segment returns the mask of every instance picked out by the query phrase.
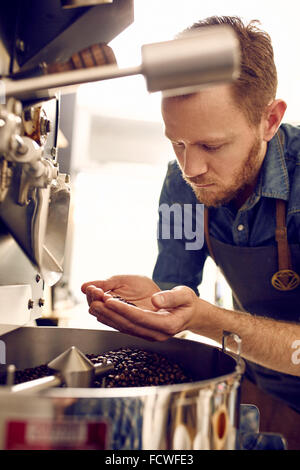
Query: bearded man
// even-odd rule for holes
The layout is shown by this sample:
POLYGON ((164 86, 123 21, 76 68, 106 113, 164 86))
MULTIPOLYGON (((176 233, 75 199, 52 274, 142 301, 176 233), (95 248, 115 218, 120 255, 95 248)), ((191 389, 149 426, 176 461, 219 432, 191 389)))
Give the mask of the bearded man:
MULTIPOLYGON (((159 239, 159 252, 152 280, 141 276, 114 276, 108 280, 85 283, 82 288, 87 297, 91 313, 100 321, 123 332, 154 340, 162 341, 186 329, 220 342, 224 330, 232 331, 242 338, 242 354, 247 364, 247 376, 250 380, 244 388, 244 401, 258 403, 263 417, 262 430, 280 432, 287 438, 291 448, 300 448, 297 433, 300 421, 300 365, 293 348, 300 344, 300 128, 281 123, 286 109, 286 102, 276 98, 277 76, 270 37, 252 22, 247 26, 237 17, 212 17, 192 25, 192 30, 215 24, 229 24, 238 35, 241 51, 241 75, 233 83, 206 89, 190 95, 162 98, 162 111, 166 137, 171 141, 177 160, 170 162, 160 197, 160 205, 205 204, 205 243, 202 249, 187 251, 185 238, 159 239), (204 263, 209 254, 219 266, 233 291, 234 310, 226 310, 199 298, 198 287, 201 282, 204 263), (115 293, 136 305, 128 305, 112 298, 115 293)), ((159 224, 163 224, 162 213, 159 224)))

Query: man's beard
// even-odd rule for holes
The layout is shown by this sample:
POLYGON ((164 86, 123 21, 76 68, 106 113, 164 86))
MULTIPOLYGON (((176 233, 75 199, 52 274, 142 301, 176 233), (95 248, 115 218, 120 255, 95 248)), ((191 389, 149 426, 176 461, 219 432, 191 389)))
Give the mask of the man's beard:
POLYGON ((225 204, 234 199, 248 186, 252 185, 256 179, 261 165, 261 157, 260 152, 262 145, 261 140, 257 137, 252 147, 249 152, 248 156, 241 168, 236 171, 232 174, 232 183, 227 187, 222 185, 222 182, 214 180, 203 181, 202 177, 188 178, 183 175, 183 177, 187 183, 191 186, 199 202, 200 202, 207 206, 217 207, 225 204), (217 186, 214 190, 214 186, 206 188, 200 188, 194 185, 210 184, 211 182, 217 186))

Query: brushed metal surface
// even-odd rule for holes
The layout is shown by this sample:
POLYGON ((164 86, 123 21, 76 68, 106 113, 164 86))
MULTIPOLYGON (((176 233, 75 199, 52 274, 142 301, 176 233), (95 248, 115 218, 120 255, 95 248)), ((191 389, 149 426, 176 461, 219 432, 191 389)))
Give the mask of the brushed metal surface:
MULTIPOLYGON (((14 363, 18 369, 35 366, 49 361, 72 345, 78 347, 84 353, 99 353, 123 347, 135 347, 160 353, 179 364, 194 378, 194 382, 174 385, 114 388, 54 388, 45 392, 15 396, 4 387, 0 387, 0 448, 5 449, 8 441, 14 442, 14 436, 9 433, 6 423, 15 426, 23 426, 41 430, 56 427, 62 433, 61 440, 57 441, 57 436, 44 436, 42 444, 47 448, 56 449, 66 445, 67 435, 63 435, 62 426, 75 429, 79 421, 83 427, 91 422, 104 423, 108 426, 106 448, 119 450, 158 449, 234 449, 236 445, 240 383, 243 372, 243 362, 215 347, 189 340, 173 338, 164 342, 150 342, 114 331, 88 330, 54 327, 24 327, 5 334, 0 338, 6 344, 7 363, 14 363)), ((26 448, 39 448, 42 437, 36 432, 36 439, 24 444, 26 448)), ((77 443, 72 441, 68 444, 72 449, 77 443)))
POLYGON ((163 354, 171 360, 175 361, 180 365, 197 380, 208 380, 235 372, 236 360, 217 348, 194 341, 174 338, 164 342, 152 342, 114 331, 94 330, 52 327, 22 327, 1 337, 5 343, 7 362, 15 364, 18 369, 29 367, 34 367, 43 363, 47 363, 72 346, 76 346, 85 354, 91 353, 95 354, 123 347, 136 347, 163 354))

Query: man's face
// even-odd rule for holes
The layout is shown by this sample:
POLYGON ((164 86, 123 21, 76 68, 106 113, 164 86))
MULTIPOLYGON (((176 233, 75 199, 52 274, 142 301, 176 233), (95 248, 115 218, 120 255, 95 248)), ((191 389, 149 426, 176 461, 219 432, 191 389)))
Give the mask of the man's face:
POLYGON ((231 95, 230 86, 226 85, 212 88, 184 98, 165 98, 162 102, 162 113, 165 125, 165 134, 172 144, 185 180, 189 183, 195 193, 198 200, 208 206, 217 206, 225 203, 235 198, 241 191, 254 185, 266 151, 267 145, 263 138, 262 126, 253 127, 249 123, 244 114, 236 105, 231 95))

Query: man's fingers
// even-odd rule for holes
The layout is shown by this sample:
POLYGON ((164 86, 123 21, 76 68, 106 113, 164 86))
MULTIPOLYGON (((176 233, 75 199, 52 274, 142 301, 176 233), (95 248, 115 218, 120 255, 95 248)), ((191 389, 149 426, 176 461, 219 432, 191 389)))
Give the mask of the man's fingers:
POLYGON ((160 332, 169 337, 175 335, 179 331, 177 322, 172 313, 162 309, 156 312, 129 305, 121 301, 112 298, 105 301, 105 305, 115 312, 119 314, 121 318, 126 318, 133 325, 149 329, 154 330, 158 333, 160 332))
POLYGON ((86 294, 86 289, 91 285, 100 288, 104 291, 108 291, 111 290, 116 289, 120 286, 120 282, 115 278, 109 278, 111 279, 103 280, 98 280, 87 282, 83 284, 82 283, 81 289, 84 294, 86 294))
POLYGON ((89 285, 86 289, 86 295, 88 304, 90 305, 92 301, 97 300, 104 300, 104 295, 106 295, 101 288, 98 288, 93 285, 89 285))
MULTIPOLYGON (((91 282, 87 282, 83 284, 82 283, 81 290, 85 295, 88 292, 86 291, 89 286, 96 286, 96 283, 102 282, 100 281, 89 281, 91 282)), ((102 286, 97 286, 100 287, 102 286)))
MULTIPOLYGON (((98 321, 107 325, 124 333, 136 336, 138 336, 151 341, 163 341, 168 339, 170 335, 168 335, 159 331, 133 323, 129 319, 106 306, 109 304, 97 301, 93 301, 90 306, 89 312, 96 317, 98 321)), ((117 301, 113 301, 116 302, 121 303, 123 302, 117 301)))
MULTIPOLYGON (((116 288, 117 283, 115 278, 111 278, 106 281, 96 281, 84 284, 81 289, 85 291, 90 308, 89 312, 96 317, 98 321, 122 332, 128 334, 141 337, 148 340, 163 341, 175 335, 185 327, 185 317, 183 313, 186 308, 180 309, 189 305, 194 301, 195 294, 191 289, 185 286, 179 286, 169 291, 164 291, 154 294, 151 299, 157 311, 143 309, 113 298, 113 296, 105 292, 116 288)), ((121 286, 120 278, 117 286, 121 286)))
POLYGON ((185 305, 187 305, 191 303, 193 299, 194 293, 191 289, 185 286, 178 286, 171 290, 161 291, 159 293, 155 293, 152 297, 151 300, 154 306, 158 308, 162 308, 169 309, 179 307, 185 305))

